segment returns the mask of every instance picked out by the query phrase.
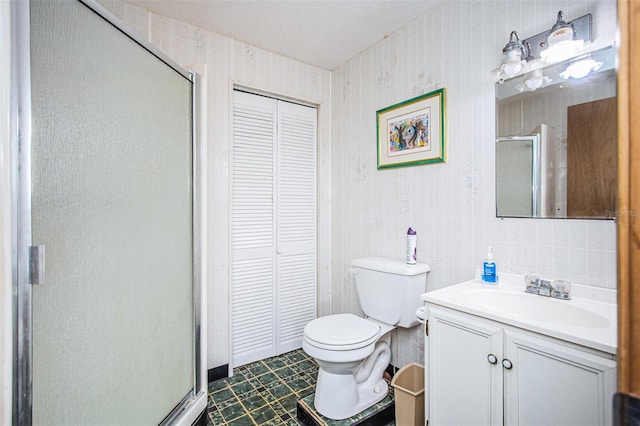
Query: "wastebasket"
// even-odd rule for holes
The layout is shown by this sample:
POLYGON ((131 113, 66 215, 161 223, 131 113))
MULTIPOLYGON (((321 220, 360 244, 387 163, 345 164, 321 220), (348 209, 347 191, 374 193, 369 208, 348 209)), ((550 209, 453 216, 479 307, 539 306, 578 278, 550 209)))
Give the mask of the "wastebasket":
POLYGON ((395 414, 397 426, 424 426, 424 385, 425 381, 424 370, 424 366, 416 363, 411 363, 401 368, 395 375, 391 382, 395 390, 395 414))

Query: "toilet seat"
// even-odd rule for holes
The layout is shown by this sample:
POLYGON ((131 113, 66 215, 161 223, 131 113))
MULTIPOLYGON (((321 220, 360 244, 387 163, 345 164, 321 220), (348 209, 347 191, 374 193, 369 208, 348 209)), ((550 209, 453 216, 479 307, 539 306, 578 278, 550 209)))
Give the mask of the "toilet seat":
POLYGON ((318 318, 310 322, 305 326, 304 333, 304 338, 307 343, 317 348, 332 351, 345 351, 363 348, 376 342, 381 334, 381 328, 379 325, 359 317, 352 314, 336 314, 318 318))

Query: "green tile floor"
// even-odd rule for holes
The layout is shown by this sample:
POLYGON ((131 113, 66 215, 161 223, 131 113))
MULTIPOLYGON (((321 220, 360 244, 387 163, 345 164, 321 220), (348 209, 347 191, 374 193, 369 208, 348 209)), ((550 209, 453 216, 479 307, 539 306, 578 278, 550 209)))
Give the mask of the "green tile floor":
POLYGON ((298 425, 296 418, 296 405, 298 400, 314 392, 318 365, 300 349, 278 356, 248 364, 234 369, 233 377, 219 380, 209 384, 208 414, 209 420, 208 424, 228 426, 261 425, 298 425))
MULTIPOLYGON (((300 424, 296 419, 296 407, 298 400, 305 398, 311 406, 314 393, 318 367, 314 360, 300 349, 285 354, 248 364, 234 369, 233 377, 222 379, 209 384, 208 411, 208 425, 235 426, 257 426, 265 425, 283 426, 300 424)), ((348 424, 340 420, 339 425, 348 424)), ((326 423, 333 424, 333 420, 326 423)), ((396 425, 392 422, 389 426, 396 425)))

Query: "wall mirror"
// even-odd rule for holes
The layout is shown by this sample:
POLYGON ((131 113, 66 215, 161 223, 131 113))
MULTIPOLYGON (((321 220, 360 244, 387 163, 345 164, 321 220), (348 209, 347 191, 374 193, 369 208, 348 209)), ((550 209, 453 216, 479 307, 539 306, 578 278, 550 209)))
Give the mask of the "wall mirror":
POLYGON ((504 217, 614 219, 616 206, 617 142, 617 88, 615 64, 616 52, 615 47, 607 47, 563 62, 550 65, 496 84, 496 216, 504 217))

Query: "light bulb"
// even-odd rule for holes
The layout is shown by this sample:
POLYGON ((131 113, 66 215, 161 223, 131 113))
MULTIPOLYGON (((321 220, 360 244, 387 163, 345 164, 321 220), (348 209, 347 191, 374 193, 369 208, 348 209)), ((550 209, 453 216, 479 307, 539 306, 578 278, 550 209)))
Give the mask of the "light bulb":
POLYGON ((567 40, 565 41, 561 41, 549 46, 548 48, 540 52, 540 55, 543 61, 547 63, 556 63, 574 56, 578 51, 578 50, 584 46, 584 40, 567 40))

